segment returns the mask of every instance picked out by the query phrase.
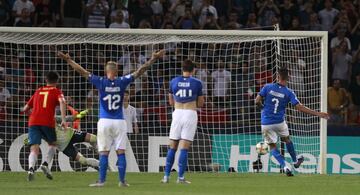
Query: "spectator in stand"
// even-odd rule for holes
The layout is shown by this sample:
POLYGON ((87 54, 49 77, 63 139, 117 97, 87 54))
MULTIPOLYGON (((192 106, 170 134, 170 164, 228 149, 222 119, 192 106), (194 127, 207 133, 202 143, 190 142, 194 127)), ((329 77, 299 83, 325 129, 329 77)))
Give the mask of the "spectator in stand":
POLYGON ((344 122, 344 118, 343 115, 349 103, 349 97, 347 91, 343 88, 341 86, 341 81, 337 79, 333 80, 333 86, 328 88, 328 111, 330 115, 330 119, 329 122, 331 123, 340 124, 344 122))
POLYGON ((55 19, 55 15, 51 9, 50 0, 42 0, 41 2, 36 5, 34 21, 34 26, 41 27, 51 27, 55 26, 55 22, 54 24, 55 19))
MULTIPOLYGON (((146 19, 142 20, 141 20, 138 27, 140 29, 148 29, 146 28, 151 29, 152 29, 152 26, 150 22, 146 19)), ((166 23, 164 23, 163 25, 164 27, 166 23)))
POLYGON ((29 21, 30 13, 27 8, 24 8, 22 11, 21 15, 23 15, 20 18, 15 24, 16 27, 32 27, 32 23, 30 19, 29 21))
POLYGON ((201 81, 202 83, 203 89, 202 91, 204 96, 207 96, 208 92, 208 83, 211 82, 210 72, 208 71, 206 66, 205 64, 200 62, 197 67, 195 77, 201 81))
POLYGON ((246 28, 252 29, 254 28, 258 28, 262 27, 258 24, 257 23, 257 17, 255 13, 251 13, 248 15, 248 19, 246 24, 246 28))
POLYGON ((153 0, 150 6, 152 9, 154 15, 163 15, 163 12, 164 8, 162 2, 159 0, 153 0))
POLYGON ((343 29, 339 29, 335 32, 337 32, 337 36, 331 39, 331 44, 330 42, 331 48, 331 49, 334 53, 334 51, 343 41, 347 46, 347 50, 346 52, 352 51, 351 50, 351 45, 350 40, 344 35, 346 35, 346 31, 343 29))
POLYGON ((310 25, 311 19, 311 15, 315 13, 313 9, 313 4, 310 2, 306 2, 304 5, 304 9, 299 12, 299 17, 301 25, 302 26, 306 28, 310 25))
POLYGON ((19 59, 17 56, 13 56, 11 59, 11 66, 6 68, 6 81, 8 81, 10 82, 7 82, 7 86, 6 86, 10 91, 11 94, 17 94, 18 92, 19 84, 22 82, 24 82, 24 78, 25 74, 24 70, 20 68, 20 64, 19 59))
POLYGON ((276 4, 275 4, 273 0, 265 0, 261 6, 258 12, 258 16, 260 20, 260 24, 262 27, 271 26, 272 24, 271 18, 275 17, 280 14, 280 11, 276 4))
POLYGON ((12 96, 10 92, 6 87, 5 85, 5 81, 1 80, 0 81, 0 102, 5 102, 5 103, 9 101, 10 100, 12 96))
POLYGON ((60 17, 64 27, 82 27, 82 15, 85 7, 84 2, 83 0, 61 0, 60 9, 60 17))
POLYGON ((124 21, 123 11, 122 10, 118 10, 115 18, 114 22, 110 24, 109 28, 130 28, 130 25, 124 21))
POLYGON ((174 0, 169 10, 172 14, 172 22, 175 23, 182 17, 186 14, 185 13, 186 8, 190 8, 191 10, 191 1, 187 0, 174 0))
POLYGON ((351 94, 352 105, 350 107, 350 114, 351 112, 350 121, 352 122, 359 123, 360 125, 360 72, 356 74, 355 79, 350 85, 349 90, 351 94))
POLYGON ((205 22, 201 27, 201 29, 207 29, 216 30, 220 30, 221 28, 217 22, 217 20, 214 15, 210 12, 208 12, 208 14, 206 18, 205 22))
POLYGON ((87 8, 88 19, 87 22, 87 27, 92 28, 106 28, 106 17, 108 14, 109 10, 109 6, 107 1, 105 0, 89 0, 86 6, 87 8))
POLYGON ((293 18, 290 29, 288 30, 301 31, 305 29, 300 25, 300 23, 299 18, 295 17, 296 18, 293 18))
POLYGON ((135 27, 136 28, 140 28, 140 22, 143 20, 149 20, 153 16, 153 12, 152 9, 145 0, 139 0, 135 2, 133 2, 133 6, 129 7, 130 18, 132 18, 132 24, 130 21, 130 25, 135 27))
POLYGON ((199 18, 199 25, 201 26, 205 26, 206 22, 209 21, 209 16, 212 16, 216 21, 218 18, 218 16, 217 11, 215 7, 211 5, 211 0, 203 0, 203 3, 199 13, 198 12, 199 18))
POLYGON ((333 31, 341 30, 346 32, 344 33, 348 32, 351 32, 352 30, 352 26, 348 17, 346 10, 341 10, 340 15, 339 13, 339 18, 335 24, 332 28, 332 32, 333 31))
POLYGON ((198 25, 193 16, 192 13, 191 9, 188 9, 188 7, 185 11, 185 15, 181 17, 177 23, 176 24, 176 28, 181 29, 197 29, 198 27, 198 25))
POLYGON ((281 25, 283 29, 283 30, 287 30, 294 26, 292 24, 294 18, 298 16, 298 12, 296 6, 290 1, 292 0, 284 0, 284 2, 280 9, 281 15, 281 25))
POLYGON ((28 0, 16 0, 14 4, 12 9, 13 11, 13 17, 15 17, 15 21, 14 25, 15 25, 21 20, 22 20, 21 24, 25 23, 27 24, 31 24, 31 22, 35 9, 35 8, 32 2, 28 0), (23 10, 26 9, 26 11, 23 10))
POLYGON ((236 12, 232 11, 233 12, 230 12, 229 16, 229 20, 228 20, 226 29, 230 29, 234 30, 241 29, 243 26, 239 23, 238 22, 238 14, 236 12))
POLYGON ((294 90, 298 97, 300 98, 304 97, 306 91, 305 84, 306 84, 305 80, 306 64, 304 60, 300 58, 299 52, 297 48, 291 48, 290 50, 291 52, 289 56, 290 56, 290 61, 289 59, 288 65, 290 72, 289 87, 294 90))
POLYGON ((308 25, 306 26, 305 30, 314 31, 321 31, 322 29, 322 28, 318 20, 318 17, 316 13, 312 13, 310 16, 310 21, 308 25))
POLYGON ((219 107, 225 107, 227 102, 227 98, 229 94, 230 90, 231 80, 231 72, 227 70, 226 69, 226 64, 225 64, 223 59, 219 59, 217 63, 216 64, 217 68, 216 70, 212 72, 211 77, 213 81, 213 91, 214 103, 219 107))
POLYGON ((110 13, 111 18, 110 18, 112 23, 113 22, 114 22, 118 11, 120 10, 123 14, 124 20, 125 22, 129 22, 129 13, 126 8, 125 1, 113 0, 112 0, 111 7, 111 15, 110 13))
POLYGON ((322 30, 332 32, 333 28, 334 21, 338 14, 339 14, 339 10, 336 9, 332 7, 332 1, 330 0, 325 0, 324 4, 325 8, 319 12, 319 14, 320 22, 322 26, 322 30))
POLYGON ((346 42, 341 42, 339 46, 335 48, 334 52, 333 53, 333 57, 332 61, 333 69, 332 79, 337 79, 342 81, 344 83, 341 85, 347 87, 349 83, 349 78, 351 78, 351 67, 352 57, 347 52, 347 46, 346 42))
POLYGON ((358 47, 360 43, 360 17, 357 21, 357 22, 354 26, 351 32, 351 38, 352 48, 357 49, 358 49, 358 47))
POLYGON ((8 23, 10 19, 10 15, 11 11, 10 5, 9 5, 7 0, 0 0, 0 26, 5 26, 9 25, 8 23))

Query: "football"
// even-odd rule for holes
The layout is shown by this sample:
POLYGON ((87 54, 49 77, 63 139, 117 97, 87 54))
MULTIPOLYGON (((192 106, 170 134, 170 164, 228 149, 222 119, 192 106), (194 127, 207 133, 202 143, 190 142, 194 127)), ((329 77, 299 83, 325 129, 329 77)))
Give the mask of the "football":
POLYGON ((256 152, 260 155, 264 155, 268 153, 269 152, 269 148, 268 144, 267 144, 264 142, 260 142, 256 144, 256 152))

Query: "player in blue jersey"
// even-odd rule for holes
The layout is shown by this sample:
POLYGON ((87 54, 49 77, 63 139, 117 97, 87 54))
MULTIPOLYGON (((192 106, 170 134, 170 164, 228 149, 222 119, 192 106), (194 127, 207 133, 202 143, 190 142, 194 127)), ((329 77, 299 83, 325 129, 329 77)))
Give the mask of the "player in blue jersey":
POLYGON ((106 77, 100 77, 92 74, 73 61, 69 55, 59 52, 58 56, 67 62, 72 68, 90 81, 99 91, 99 100, 100 108, 98 125, 97 138, 100 165, 99 170, 99 180, 94 184, 90 184, 91 187, 103 187, 106 179, 106 172, 108 165, 108 157, 111 146, 114 146, 117 153, 118 159, 117 163, 119 174, 119 186, 124 187, 129 186, 125 180, 126 164, 125 152, 127 140, 127 131, 126 122, 124 119, 122 106, 123 102, 124 94, 128 85, 143 74, 147 70, 149 69, 154 62, 165 54, 165 50, 161 50, 153 53, 151 59, 144 64, 137 70, 131 74, 122 77, 118 77, 118 70, 117 63, 111 61, 107 62, 105 67, 106 77))
POLYGON ((289 102, 299 111, 326 119, 329 119, 329 114, 322 112, 318 112, 308 108, 299 102, 294 92, 290 89, 286 87, 287 83, 289 77, 287 68, 282 67, 279 71, 278 83, 267 84, 262 88, 255 101, 257 106, 262 109, 261 116, 261 125, 262 133, 264 137, 264 141, 269 144, 271 153, 279 163, 281 168, 283 169, 287 176, 293 176, 290 168, 285 165, 285 159, 280 153, 276 146, 277 141, 279 136, 282 141, 286 143, 286 147, 292 159, 295 168, 298 168, 305 159, 302 157, 297 158, 293 143, 289 136, 289 132, 288 127, 285 121, 285 115, 286 107, 289 102))
POLYGON ((185 180, 184 175, 187 165, 188 151, 194 138, 197 127, 198 118, 196 109, 204 105, 204 97, 202 93, 202 85, 201 81, 191 76, 195 73, 195 64, 190 60, 185 60, 182 65, 182 75, 171 80, 169 94, 169 102, 175 109, 172 115, 172 120, 169 137, 170 139, 170 147, 167 153, 165 172, 164 178, 160 181, 163 183, 169 183, 170 173, 174 162, 176 150, 180 147, 180 155, 178 163, 178 177, 177 182, 180 183, 187 184, 191 182, 185 180))

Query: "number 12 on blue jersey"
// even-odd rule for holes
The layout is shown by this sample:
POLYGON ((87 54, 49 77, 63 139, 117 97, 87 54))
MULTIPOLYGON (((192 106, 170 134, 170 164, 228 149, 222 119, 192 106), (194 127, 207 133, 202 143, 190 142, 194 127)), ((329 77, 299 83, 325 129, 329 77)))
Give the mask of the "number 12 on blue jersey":
POLYGON ((119 94, 115 94, 113 95, 109 94, 103 98, 103 100, 108 102, 108 109, 109 111, 114 110, 115 110, 119 109, 121 105, 119 104, 121 99, 121 96, 119 94))

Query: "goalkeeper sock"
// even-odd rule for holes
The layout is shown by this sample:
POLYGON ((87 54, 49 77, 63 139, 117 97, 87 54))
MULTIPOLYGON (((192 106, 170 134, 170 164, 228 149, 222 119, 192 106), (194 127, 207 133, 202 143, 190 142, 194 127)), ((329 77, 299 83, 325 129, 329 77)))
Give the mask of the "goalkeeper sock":
POLYGON ((119 177, 119 181, 123 183, 125 182, 126 166, 126 159, 125 154, 118 154, 118 161, 117 166, 118 164, 119 177))
POLYGON ((100 153, 99 160, 100 160, 99 167, 99 181, 97 182, 104 183, 106 179, 107 168, 108 166, 108 155, 101 155, 100 153))
POLYGON ((288 144, 287 142, 286 145, 287 150, 291 157, 293 162, 296 163, 297 161, 296 153, 294 147, 293 143, 291 140, 288 144))
POLYGON ((184 178, 184 174, 186 170, 187 166, 188 156, 188 150, 186 149, 181 149, 180 152, 179 161, 178 165, 179 167, 179 171, 178 176, 181 180, 182 179, 184 178))
POLYGON ((37 154, 34 152, 30 152, 28 160, 29 164, 29 171, 31 168, 34 169, 37 161, 37 154))
POLYGON ((167 153, 166 161, 165 172, 165 177, 169 177, 170 175, 171 170, 174 162, 176 150, 171 148, 170 148, 167 153))
POLYGON ((271 153, 274 157, 279 163, 281 168, 284 168, 285 166, 285 161, 284 157, 280 154, 280 151, 276 148, 275 148, 271 150, 271 153))
POLYGON ((56 152, 56 147, 54 146, 49 146, 48 152, 47 155, 47 161, 45 161, 49 164, 51 164, 51 163, 56 152))

